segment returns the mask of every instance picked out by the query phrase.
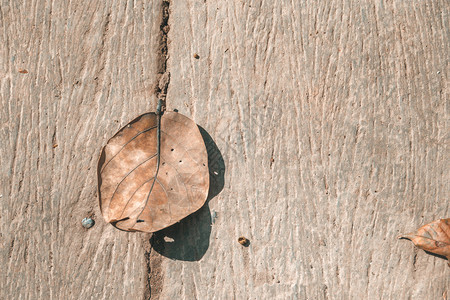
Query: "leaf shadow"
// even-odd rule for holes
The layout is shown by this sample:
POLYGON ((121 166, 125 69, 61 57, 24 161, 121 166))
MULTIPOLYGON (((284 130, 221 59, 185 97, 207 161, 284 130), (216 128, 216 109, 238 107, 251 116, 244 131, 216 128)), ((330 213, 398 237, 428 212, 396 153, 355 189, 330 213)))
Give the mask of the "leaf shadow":
MULTIPOLYGON (((441 259, 446 260, 448 259, 445 257, 445 256, 437 254, 424 250, 427 254, 441 259)), ((450 261, 449 262, 450 264, 450 261)))
POLYGON ((149 241, 153 249, 160 254, 171 259, 187 261, 198 261, 203 257, 209 247, 209 242, 211 231, 212 222, 211 213, 209 207, 209 201, 219 194, 223 190, 224 184, 225 164, 221 153, 213 139, 205 129, 198 125, 198 127, 202 136, 207 150, 210 181, 209 191, 207 199, 202 208, 175 224, 169 227, 154 233, 149 241))

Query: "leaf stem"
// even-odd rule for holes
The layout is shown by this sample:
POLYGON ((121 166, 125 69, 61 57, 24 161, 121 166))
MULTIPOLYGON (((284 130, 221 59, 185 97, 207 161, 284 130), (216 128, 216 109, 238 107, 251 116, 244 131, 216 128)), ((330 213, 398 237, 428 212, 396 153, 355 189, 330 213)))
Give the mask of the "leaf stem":
POLYGON ((161 128, 161 117, 164 113, 165 107, 164 103, 162 99, 159 99, 158 102, 157 108, 155 113, 157 118, 157 148, 156 159, 157 157, 155 176, 145 202, 143 206, 141 211, 137 217, 135 221, 135 225, 137 222, 144 210, 147 205, 150 195, 153 189, 158 175, 160 164, 160 156, 161 128))

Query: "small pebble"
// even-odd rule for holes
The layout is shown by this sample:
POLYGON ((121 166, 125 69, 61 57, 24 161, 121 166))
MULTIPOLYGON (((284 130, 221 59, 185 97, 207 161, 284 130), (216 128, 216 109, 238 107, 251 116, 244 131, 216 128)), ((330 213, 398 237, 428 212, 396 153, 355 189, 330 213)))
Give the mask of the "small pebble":
POLYGON ((216 220, 217 216, 217 212, 216 211, 212 211, 211 215, 212 223, 214 224, 216 220))
POLYGON ((94 226, 95 222, 93 219, 89 218, 84 218, 81 222, 83 227, 88 229, 94 226))

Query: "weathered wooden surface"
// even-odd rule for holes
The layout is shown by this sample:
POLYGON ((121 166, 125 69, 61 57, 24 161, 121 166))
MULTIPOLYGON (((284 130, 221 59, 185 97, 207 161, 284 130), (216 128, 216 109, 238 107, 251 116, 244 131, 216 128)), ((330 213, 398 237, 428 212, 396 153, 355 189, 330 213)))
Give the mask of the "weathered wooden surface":
POLYGON ((171 73, 167 104, 191 116, 212 135, 223 155, 226 168, 224 190, 208 204, 218 214, 212 228, 209 248, 200 262, 166 261, 161 265, 165 273, 162 295, 164 299, 186 298, 251 299, 441 299, 450 286, 450 269, 445 261, 415 250, 410 243, 395 238, 400 233, 411 231, 432 220, 450 215, 449 199, 447 102, 448 98, 449 1, 379 1, 370 3, 321 1, 174 1, 171 6, 170 25, 169 69, 171 73), (240 234, 248 237, 252 244, 245 249, 236 242, 240 234))
POLYGON ((146 290, 147 272, 141 235, 134 235, 119 231, 102 221, 96 195, 96 167, 101 148, 114 133, 134 117, 153 108, 156 100, 152 93, 156 82, 161 4, 148 1, 125 2, 121 1, 24 1, 0 1, 0 30, 1 176, 1 252, 0 299, 131 299, 141 299, 146 290), (92 214, 97 222, 92 229, 86 230, 79 224, 83 218, 92 214), (28 74, 18 73, 19 68, 28 70, 28 74))
POLYGON ((113 299, 148 297, 147 272, 150 277, 152 298, 166 299, 409 299, 442 299, 450 287, 450 269, 445 261, 415 249, 410 242, 396 240, 397 234, 409 232, 437 218, 449 216, 448 110, 449 8, 448 1, 381 1, 374 3, 315 1, 203 1, 179 0, 170 4, 168 109, 176 109, 195 120, 215 140, 207 147, 212 163, 212 198, 204 208, 178 225, 154 235, 150 242, 154 250, 148 255, 148 235, 123 233, 102 222, 96 200, 96 160, 102 145, 123 124, 153 107, 161 57, 160 44, 161 3, 107 1, 95 3, 32 1, 21 4, 15 1, 0 2, 0 72, 2 197, 0 298, 113 299), (98 224, 86 232, 79 224, 82 218, 93 213, 98 224), (245 249, 236 241, 241 234, 252 241, 245 249), (18 73, 19 68, 28 70, 28 74, 18 73))

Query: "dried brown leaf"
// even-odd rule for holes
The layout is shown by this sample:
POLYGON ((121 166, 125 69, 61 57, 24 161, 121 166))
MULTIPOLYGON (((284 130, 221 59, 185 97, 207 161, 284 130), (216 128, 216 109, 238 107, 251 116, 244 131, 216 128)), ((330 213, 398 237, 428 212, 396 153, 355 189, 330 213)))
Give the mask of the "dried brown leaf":
POLYGON ((98 166, 99 193, 100 207, 105 220, 120 229, 130 231, 155 232, 173 224, 201 208, 205 202, 208 194, 209 184, 209 176, 207 154, 204 142, 196 123, 190 119, 176 112, 166 112, 161 116, 160 125, 160 159, 158 159, 158 138, 157 134, 158 116, 154 113, 148 113, 140 116, 121 129, 115 136, 111 138, 103 149, 98 166))
POLYGON ((400 236, 399 238, 405 238, 410 240, 419 248, 424 250, 438 255, 443 256, 450 260, 450 218, 433 221, 430 223, 419 228, 416 233, 412 233, 400 236))

